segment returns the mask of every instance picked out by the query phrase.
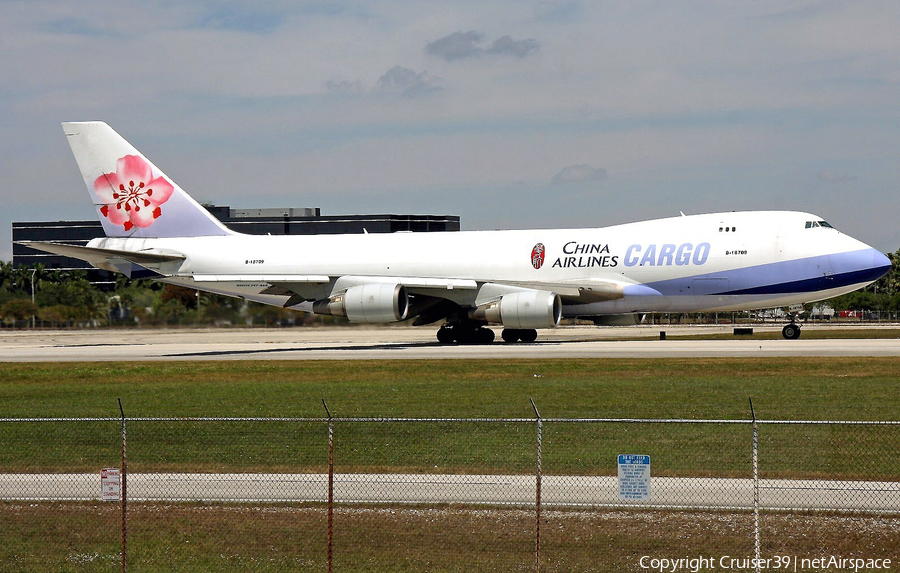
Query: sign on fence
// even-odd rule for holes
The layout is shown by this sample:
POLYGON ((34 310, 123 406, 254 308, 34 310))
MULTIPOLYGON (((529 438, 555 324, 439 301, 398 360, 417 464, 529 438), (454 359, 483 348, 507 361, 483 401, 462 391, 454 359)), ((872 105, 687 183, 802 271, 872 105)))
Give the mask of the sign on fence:
POLYGON ((637 455, 623 454, 618 456, 618 488, 620 500, 636 500, 649 501, 650 497, 650 455, 637 455))
POLYGON ((121 501, 121 476, 119 468, 105 468, 101 470, 101 489, 102 493, 101 497, 102 501, 121 501))

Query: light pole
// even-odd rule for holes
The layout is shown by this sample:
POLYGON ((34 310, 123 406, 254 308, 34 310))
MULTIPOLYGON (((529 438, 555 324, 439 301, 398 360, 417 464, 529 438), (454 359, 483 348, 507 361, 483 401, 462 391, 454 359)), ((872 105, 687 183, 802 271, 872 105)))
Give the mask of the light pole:
MULTIPOLYGON (((35 301, 35 287, 34 285, 36 269, 33 268, 31 275, 31 300, 34 307, 35 301)), ((36 328, 35 327, 35 316, 33 313, 32 318, 32 329, 36 328)))

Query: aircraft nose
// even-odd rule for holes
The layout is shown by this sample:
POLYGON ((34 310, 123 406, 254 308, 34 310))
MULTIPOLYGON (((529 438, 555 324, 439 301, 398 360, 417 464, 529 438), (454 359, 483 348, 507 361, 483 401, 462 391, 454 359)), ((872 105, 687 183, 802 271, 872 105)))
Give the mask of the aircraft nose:
POLYGON ((892 265, 890 259, 877 249, 870 247, 854 252, 849 259, 841 261, 845 267, 844 272, 849 272, 855 275, 859 282, 869 281, 870 282, 877 280, 889 272, 892 265))
POLYGON ((873 253, 873 269, 879 272, 878 279, 890 272, 892 265, 891 261, 887 256, 876 249, 872 249, 873 253))

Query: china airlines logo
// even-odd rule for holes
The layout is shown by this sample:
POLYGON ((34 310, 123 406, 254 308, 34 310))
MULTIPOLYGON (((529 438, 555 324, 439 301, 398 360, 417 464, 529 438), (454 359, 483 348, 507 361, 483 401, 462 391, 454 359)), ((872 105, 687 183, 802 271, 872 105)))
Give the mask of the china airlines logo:
POLYGON ((134 155, 126 155, 117 161, 115 173, 103 173, 94 183, 94 190, 101 203, 100 213, 115 225, 122 225, 127 232, 134 227, 149 227, 162 213, 160 206, 168 200, 175 188, 163 177, 154 177, 150 165, 141 157, 134 155))
POLYGON ((531 254, 531 263, 535 269, 540 269, 544 263, 545 257, 545 246, 541 243, 537 243, 533 248, 531 254))

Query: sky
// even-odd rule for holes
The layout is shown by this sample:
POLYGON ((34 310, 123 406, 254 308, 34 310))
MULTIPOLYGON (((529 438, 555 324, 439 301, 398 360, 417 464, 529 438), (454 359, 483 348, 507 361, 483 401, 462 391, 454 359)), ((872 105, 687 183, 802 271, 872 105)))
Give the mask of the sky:
POLYGON ((886 252, 900 249, 900 1, 880 1, 516 1, 239 1, 0 0, 0 260, 11 260, 10 222, 97 218, 59 124, 63 121, 105 120, 198 201, 241 208, 320 207, 323 214, 387 213, 460 215, 463 229, 593 227, 676 215, 731 210, 797 210, 815 213, 841 230, 886 252))

